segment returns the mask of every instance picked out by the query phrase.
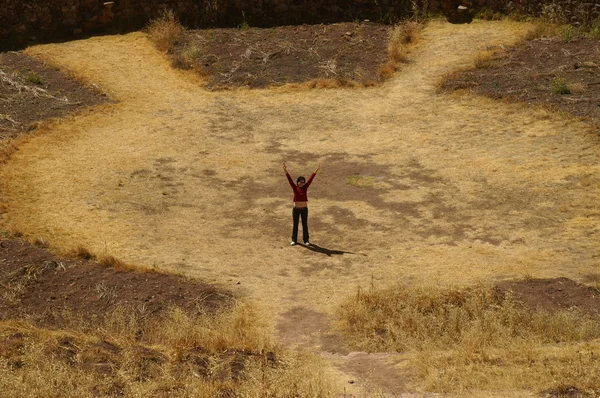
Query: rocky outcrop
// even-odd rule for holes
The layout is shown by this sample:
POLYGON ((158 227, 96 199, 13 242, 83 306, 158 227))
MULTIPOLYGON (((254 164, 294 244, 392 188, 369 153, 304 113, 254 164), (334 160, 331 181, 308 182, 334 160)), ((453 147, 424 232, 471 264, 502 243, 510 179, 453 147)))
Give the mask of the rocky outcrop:
POLYGON ((499 12, 521 12, 533 15, 551 15, 566 22, 585 25, 600 17, 600 0, 546 0, 542 1, 528 0, 262 0, 47 0, 2 0, 0 11, 0 48, 6 49, 12 46, 21 46, 31 41, 48 40, 106 31, 125 31, 139 28, 165 8, 173 9, 185 25, 193 27, 236 26, 245 23, 251 26, 269 26, 306 23, 325 23, 366 19, 389 23, 411 16, 416 12, 442 12, 455 22, 469 22, 472 13, 484 7, 499 12), (467 8, 459 11, 459 5, 467 8))

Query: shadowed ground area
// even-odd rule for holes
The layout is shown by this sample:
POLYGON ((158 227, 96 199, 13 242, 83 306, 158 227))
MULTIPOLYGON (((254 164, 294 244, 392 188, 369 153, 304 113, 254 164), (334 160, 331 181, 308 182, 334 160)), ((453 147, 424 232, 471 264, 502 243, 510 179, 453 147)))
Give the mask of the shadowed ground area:
MULTIPOLYGON (((447 74, 472 65, 478 53, 494 46, 512 44, 524 34, 528 25, 505 22, 476 22, 467 26, 433 22, 422 33, 421 43, 411 56, 414 61, 381 88, 366 90, 274 90, 216 93, 202 90, 192 74, 173 70, 142 33, 30 48, 27 53, 68 69, 87 82, 96 84, 118 101, 49 125, 44 133, 27 140, 2 171, 1 180, 7 209, 5 224, 66 250, 82 245, 94 252, 113 255, 130 263, 176 270, 229 288, 258 302, 274 330, 287 344, 322 349, 336 344, 335 335, 323 342, 318 330, 329 331, 331 315, 342 298, 369 284, 385 287, 400 281, 413 284, 461 285, 521 277, 566 277, 579 281, 597 273, 600 184, 598 139, 589 125, 548 112, 471 96, 436 94, 438 82, 447 74), (280 167, 285 160, 292 175, 307 174, 319 163, 323 165, 310 190, 310 222, 314 250, 287 246, 290 233, 291 194, 280 167), (312 334, 313 321, 300 323, 302 339, 291 338, 283 325, 304 313, 323 325, 312 334)), ((348 375, 356 368, 347 355, 338 366, 348 375)), ((392 362, 379 357, 372 364, 392 362)))

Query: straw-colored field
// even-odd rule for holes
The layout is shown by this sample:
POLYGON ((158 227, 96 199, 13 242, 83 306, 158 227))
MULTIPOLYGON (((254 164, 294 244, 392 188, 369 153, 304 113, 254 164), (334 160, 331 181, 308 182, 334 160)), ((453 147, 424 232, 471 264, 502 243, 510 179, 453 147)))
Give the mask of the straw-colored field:
MULTIPOLYGON (((208 92, 200 88, 194 75, 174 70, 141 32, 30 48, 27 52, 66 69, 119 101, 49 125, 43 132, 21 143, 18 151, 0 173, 6 201, 8 227, 45 240, 64 251, 81 245, 99 254, 108 253, 126 262, 175 271, 225 286, 258 303, 275 334, 288 346, 333 351, 341 345, 330 329, 334 311, 345 296, 354 294, 359 286, 387 287, 402 282, 417 285, 461 285, 519 277, 566 277, 583 282, 599 273, 600 146, 589 125, 552 112, 465 95, 437 95, 436 86, 448 72, 471 66, 479 53, 497 45, 509 45, 519 40, 529 28, 525 23, 478 21, 466 26, 432 21, 423 31, 409 64, 382 87, 363 90, 321 90, 285 89, 253 91, 208 92), (311 241, 323 249, 322 253, 288 245, 291 232, 291 191, 280 167, 285 160, 292 175, 308 175, 320 163, 322 167, 310 190, 311 241)), ((328 354, 343 384, 376 365, 382 369, 394 358, 356 354, 328 354)), ((395 378, 392 366, 371 377, 374 384, 395 378)), ((357 383, 346 385, 348 392, 359 388, 357 383)))

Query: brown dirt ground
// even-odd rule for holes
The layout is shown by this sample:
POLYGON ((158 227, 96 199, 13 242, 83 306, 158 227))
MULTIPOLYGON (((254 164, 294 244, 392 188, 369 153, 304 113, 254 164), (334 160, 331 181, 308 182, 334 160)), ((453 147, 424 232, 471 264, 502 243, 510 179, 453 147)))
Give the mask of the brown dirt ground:
POLYGON ((389 26, 373 23, 343 23, 327 25, 313 25, 285 26, 268 29, 255 28, 195 30, 186 32, 185 38, 172 55, 175 66, 199 68, 208 78, 207 87, 214 88, 243 87, 257 88, 282 85, 288 83, 301 83, 319 79, 336 79, 344 83, 355 82, 368 87, 378 81, 377 71, 387 60, 387 47, 389 26), (195 47, 200 53, 193 64, 186 64, 182 53, 185 49, 195 47))
POLYGON ((16 135, 18 132, 35 127, 35 122, 51 118, 59 117, 71 114, 84 107, 100 104, 107 101, 106 96, 90 87, 86 87, 67 76, 62 72, 20 52, 0 53, 0 138, 16 135))
POLYGON ((191 314, 200 311, 214 311, 232 303, 232 295, 201 282, 174 275, 151 272, 138 272, 130 270, 120 270, 102 266, 95 262, 76 259, 60 258, 43 249, 17 239, 0 240, 0 285, 2 289, 0 296, 0 320, 27 318, 43 326, 59 328, 64 327, 61 323, 64 314, 73 315, 86 321, 92 321, 112 312, 116 308, 144 309, 150 317, 161 315, 174 306, 178 307, 191 314))
POLYGON ((578 37, 568 42, 558 38, 542 38, 523 42, 520 46, 507 49, 497 48, 489 60, 482 59, 476 68, 458 72, 442 84, 442 90, 470 89, 476 93, 498 99, 541 105, 569 113, 575 116, 589 118, 594 124, 600 124, 600 40, 587 37, 578 37), (556 94, 551 89, 551 82, 555 79, 563 79, 570 89, 571 94, 556 94))
POLYGON ((595 315, 600 315, 600 292, 598 289, 578 283, 570 279, 564 278, 542 279, 528 279, 517 281, 506 281, 498 284, 497 287, 503 292, 512 291, 515 298, 533 310, 544 310, 550 312, 568 309, 575 308, 586 314, 595 315))

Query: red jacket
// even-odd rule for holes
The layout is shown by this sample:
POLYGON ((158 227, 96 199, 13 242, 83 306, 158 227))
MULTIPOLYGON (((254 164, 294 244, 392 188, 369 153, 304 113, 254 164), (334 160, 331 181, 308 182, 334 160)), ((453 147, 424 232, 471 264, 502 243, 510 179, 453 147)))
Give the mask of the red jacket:
POLYGON ((309 178, 307 182, 301 187, 294 183, 290 175, 286 171, 286 176, 294 192, 293 202, 304 202, 308 201, 307 194, 307 190, 312 182, 316 174, 314 172, 309 178))

